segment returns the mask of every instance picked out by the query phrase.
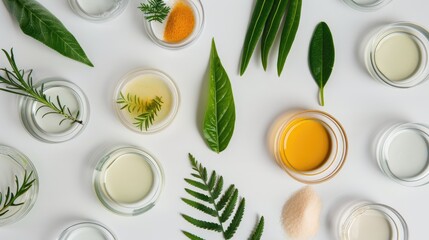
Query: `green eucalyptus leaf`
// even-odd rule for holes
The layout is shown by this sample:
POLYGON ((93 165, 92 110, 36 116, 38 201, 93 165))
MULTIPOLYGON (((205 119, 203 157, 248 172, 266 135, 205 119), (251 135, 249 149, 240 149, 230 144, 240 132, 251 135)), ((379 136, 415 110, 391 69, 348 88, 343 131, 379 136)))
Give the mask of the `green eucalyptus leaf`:
POLYGON ((333 39, 331 32, 328 25, 324 22, 322 22, 317 25, 310 44, 309 57, 309 62, 311 73, 319 88, 320 102, 321 106, 324 106, 324 88, 332 72, 334 64, 335 58, 335 51, 333 39))
POLYGON ((58 18, 57 18, 43 6, 34 0, 3 0, 3 2, 10 13, 12 15, 16 18, 23 32, 27 35, 39 41, 63 55, 67 57, 83 63, 89 66, 93 67, 93 65, 75 38, 65 27, 58 18))
POLYGON ((257 43, 264 29, 265 24, 271 11, 272 5, 273 7, 274 0, 256 0, 256 4, 254 8, 250 23, 247 31, 243 47, 241 61, 240 71, 240 75, 243 75, 248 65, 257 43))
POLYGON ((280 76, 283 70, 286 60, 291 48, 293 43, 299 26, 301 13, 302 4, 302 0, 290 0, 286 12, 285 22, 283 28, 280 41, 278 57, 277 66, 278 75, 280 76))
POLYGON ((209 83, 209 98, 207 104, 203 127, 203 134, 207 143, 212 150, 218 153, 226 149, 233 134, 236 116, 232 88, 229 78, 222 64, 217 52, 214 39, 212 41, 212 46, 210 58, 209 83))

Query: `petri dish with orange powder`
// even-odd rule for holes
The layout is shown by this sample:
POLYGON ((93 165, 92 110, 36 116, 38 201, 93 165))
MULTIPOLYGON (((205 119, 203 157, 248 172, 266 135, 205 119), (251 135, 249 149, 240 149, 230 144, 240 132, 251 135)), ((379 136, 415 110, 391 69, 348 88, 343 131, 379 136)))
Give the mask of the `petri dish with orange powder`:
POLYGON ((299 181, 307 184, 318 183, 325 181, 335 176, 342 167, 346 158, 348 145, 346 133, 340 123, 333 117, 325 112, 314 110, 307 110, 305 111, 300 111, 285 115, 274 131, 273 146, 274 155, 277 162, 290 176, 299 181))

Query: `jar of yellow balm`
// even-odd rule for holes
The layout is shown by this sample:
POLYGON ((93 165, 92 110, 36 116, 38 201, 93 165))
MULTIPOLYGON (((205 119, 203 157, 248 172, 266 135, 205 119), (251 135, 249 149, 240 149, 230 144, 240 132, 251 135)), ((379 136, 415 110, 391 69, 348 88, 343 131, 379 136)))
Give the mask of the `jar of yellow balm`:
POLYGON ((323 182, 333 177, 342 167, 346 158, 347 152, 347 138, 344 129, 337 120, 328 114, 320 111, 312 110, 291 113, 284 115, 273 128, 274 134, 272 145, 273 154, 277 162, 290 176, 299 181, 307 184, 323 182))

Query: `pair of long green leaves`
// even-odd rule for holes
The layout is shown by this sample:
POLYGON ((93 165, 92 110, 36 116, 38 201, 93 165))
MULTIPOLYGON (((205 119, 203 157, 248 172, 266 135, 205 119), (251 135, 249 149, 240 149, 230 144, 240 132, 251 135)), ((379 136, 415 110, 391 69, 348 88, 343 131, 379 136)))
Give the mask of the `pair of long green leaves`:
MULTIPOLYGON (((190 174, 194 177, 184 179, 188 184, 196 189, 184 188, 191 198, 182 198, 182 201, 188 205, 204 213, 217 222, 207 221, 197 219, 182 213, 182 217, 188 222, 197 227, 216 232, 220 232, 225 240, 232 239, 239 227, 244 215, 245 207, 245 198, 239 199, 238 191, 234 185, 230 185, 225 192, 223 191, 224 181, 222 176, 220 176, 213 170, 209 176, 207 169, 200 164, 190 153, 189 157, 194 173, 190 174), (228 227, 224 226, 229 219, 230 221, 228 227), (236 206, 238 202, 238 207, 236 206)), ((260 240, 262 235, 264 226, 264 218, 262 216, 248 240, 260 240)), ((183 234, 192 240, 204 240, 204 239, 187 231, 183 231, 183 234)))
POLYGON ((34 38, 63 55, 67 57, 83 63, 89 66, 93 67, 93 65, 75 38, 65 27, 58 18, 57 18, 43 6, 34 0, 3 0, 3 2, 10 14, 14 16, 18 22, 23 32, 29 36, 34 38))
POLYGON ((207 143, 212 150, 218 153, 226 149, 232 137, 234 129, 236 116, 235 111, 235 107, 231 83, 218 55, 214 39, 213 38, 210 57, 209 76, 209 96, 206 109, 203 126, 203 134, 207 143))
POLYGON ((273 45, 281 24, 282 19, 285 19, 280 41, 277 64, 277 71, 279 76, 280 76, 293 43, 299 26, 302 4, 302 0, 257 0, 248 29, 246 34, 241 61, 240 75, 243 75, 247 67, 258 42, 262 34, 261 45, 261 57, 263 66, 266 71, 269 53, 273 45))

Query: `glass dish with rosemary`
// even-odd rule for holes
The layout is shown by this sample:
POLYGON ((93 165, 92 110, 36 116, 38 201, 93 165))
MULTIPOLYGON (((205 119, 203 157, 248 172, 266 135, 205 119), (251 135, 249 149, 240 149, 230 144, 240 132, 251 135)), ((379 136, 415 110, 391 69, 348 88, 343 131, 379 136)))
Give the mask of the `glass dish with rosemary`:
POLYGON ((120 81, 114 93, 114 108, 120 120, 125 126, 134 131, 141 133, 149 133, 156 132, 163 129, 171 123, 175 116, 178 110, 180 100, 178 88, 172 79, 164 73, 157 70, 137 69, 125 75, 120 81))
POLYGON ((37 172, 34 166, 28 158, 18 151, 10 147, 0 145, 0 227, 9 224, 16 222, 26 216, 33 206, 37 197, 39 184, 37 172))
POLYGON ((1 68, 0 71, 4 74, 0 76, 0 91, 11 93, 20 96, 19 106, 21 111, 20 116, 23 124, 29 133, 36 138, 44 142, 53 143, 63 142, 71 139, 78 135, 84 129, 89 118, 89 104, 85 95, 79 87, 71 82, 58 78, 45 79, 33 84, 32 74, 32 70, 26 71, 18 68, 14 58, 13 51, 9 53, 4 50, 3 51, 9 62, 11 69, 1 68))

